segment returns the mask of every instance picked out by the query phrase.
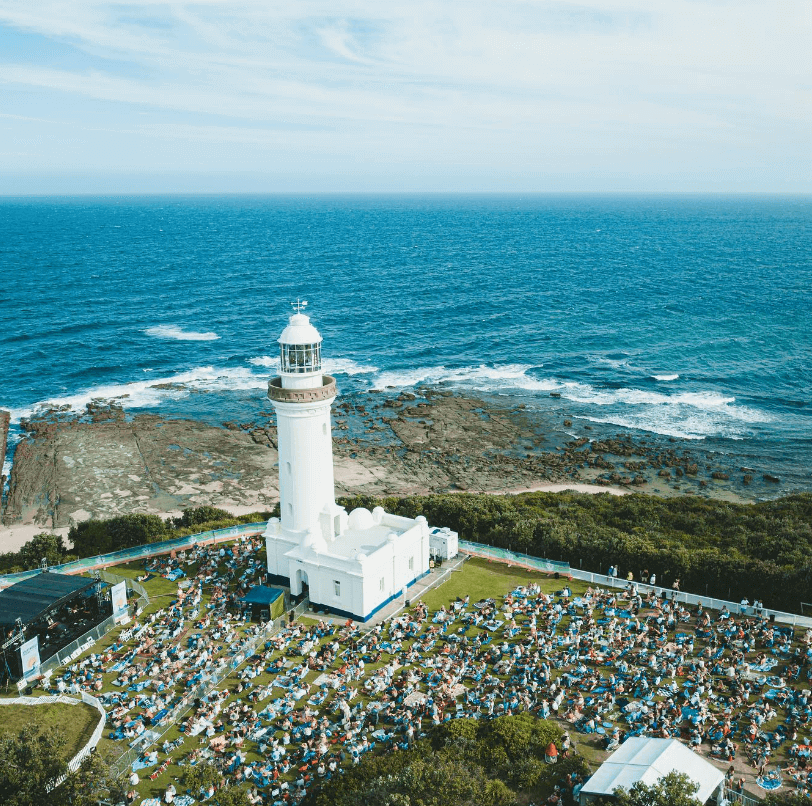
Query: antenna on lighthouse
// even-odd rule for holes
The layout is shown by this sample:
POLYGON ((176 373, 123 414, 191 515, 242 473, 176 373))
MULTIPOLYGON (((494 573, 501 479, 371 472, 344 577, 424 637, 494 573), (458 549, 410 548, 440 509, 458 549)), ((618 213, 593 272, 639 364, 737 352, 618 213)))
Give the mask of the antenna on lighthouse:
POLYGON ((307 300, 301 300, 297 298, 296 302, 291 304, 297 314, 301 314, 308 304, 307 300))

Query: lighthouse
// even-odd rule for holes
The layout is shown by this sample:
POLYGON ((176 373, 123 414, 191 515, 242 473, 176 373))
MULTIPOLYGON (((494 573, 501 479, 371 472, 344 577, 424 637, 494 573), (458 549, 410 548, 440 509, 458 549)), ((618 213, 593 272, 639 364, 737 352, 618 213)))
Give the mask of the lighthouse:
POLYGON ((307 302, 296 301, 294 311, 279 338, 280 374, 270 380, 267 393, 276 414, 279 482, 280 518, 270 518, 265 533, 269 581, 289 585, 292 596, 307 594, 312 605, 365 622, 390 601, 406 594, 406 590, 430 570, 430 530, 423 515, 413 519, 388 514, 380 506, 371 511, 359 507, 348 514, 335 500, 331 423, 331 406, 337 395, 335 379, 322 371, 322 337, 304 312, 307 302))
POLYGON ((335 503, 331 422, 331 408, 337 394, 335 379, 322 373, 321 349, 322 337, 303 310, 307 303, 297 301, 287 326, 278 339, 280 347, 280 375, 269 382, 268 395, 274 407, 277 423, 279 463, 279 488, 282 530, 303 540, 312 530, 328 541, 341 532, 341 510, 335 503))

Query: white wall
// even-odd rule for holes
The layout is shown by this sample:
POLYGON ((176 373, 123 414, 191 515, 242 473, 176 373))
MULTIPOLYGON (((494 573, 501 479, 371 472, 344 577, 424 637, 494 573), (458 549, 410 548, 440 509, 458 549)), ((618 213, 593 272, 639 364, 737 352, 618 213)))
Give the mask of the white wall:
POLYGON ((283 535, 280 531, 280 523, 278 519, 271 518, 263 534, 266 544, 267 564, 268 572, 272 574, 290 578, 289 559, 284 555, 298 544, 298 539, 283 535))
POLYGON ((333 397, 323 401, 303 403, 290 403, 273 401, 277 419, 279 468, 279 489, 282 527, 287 531, 303 533, 312 526, 319 527, 319 514, 327 507, 331 510, 335 508, 332 443, 330 414, 333 397))

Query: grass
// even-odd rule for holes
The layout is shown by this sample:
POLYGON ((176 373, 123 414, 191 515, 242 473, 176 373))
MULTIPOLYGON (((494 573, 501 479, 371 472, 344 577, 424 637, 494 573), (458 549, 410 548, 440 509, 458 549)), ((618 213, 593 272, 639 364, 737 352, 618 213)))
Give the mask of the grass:
MULTIPOLYGON (((474 557, 452 574, 441 584, 420 597, 433 611, 444 605, 448 606, 458 597, 470 596, 472 602, 487 598, 495 598, 499 600, 517 586, 537 582, 546 593, 554 593, 568 583, 574 595, 582 594, 589 586, 587 582, 558 580, 546 574, 492 562, 474 557)), ((184 768, 178 764, 192 749, 208 742, 198 737, 188 737, 182 746, 171 753, 172 761, 165 772, 150 781, 148 775, 154 768, 145 770, 137 790, 142 797, 161 797, 169 783, 181 781, 184 768)), ((237 669, 216 688, 234 690, 238 681, 237 669)), ((252 743, 246 745, 248 763, 261 759, 252 743)), ((170 728, 161 741, 174 739, 182 735, 176 725, 170 728)), ((101 753, 109 748, 114 754, 117 743, 103 739, 99 748, 101 753)), ((368 663, 365 670, 368 675, 387 662, 386 658, 377 663, 368 663)), ((320 713, 332 710, 335 695, 331 695, 323 706, 318 709, 320 713)), ((260 686, 271 680, 266 671, 254 680, 254 686, 260 686)), ((223 711, 232 701, 241 699, 241 695, 232 693, 223 703, 223 711)), ((316 624, 318 620, 300 616, 296 622, 307 625, 316 624)), ((366 703, 372 698, 360 688, 357 700, 366 703)), ((304 679, 311 684, 320 673, 312 670, 304 679)), ((484 630, 472 626, 465 633, 471 637, 484 630)), ((309 694, 297 702, 297 708, 303 708, 309 694)), ((404 649, 411 647, 415 640, 408 639, 403 642, 404 649)), ((332 641, 331 636, 318 642, 332 641)), ((281 730, 276 729, 275 734, 281 737, 281 730)), ((274 652, 271 661, 281 653, 274 652)))
POLYGON ((62 755, 66 761, 73 757, 89 740, 100 719, 100 714, 92 707, 81 703, 73 706, 61 703, 34 705, 10 705, 0 706, 0 734, 16 736, 27 726, 34 723, 41 729, 55 728, 65 734, 66 740, 62 755))
MULTIPOLYGON (((466 562, 461 571, 453 573, 439 586, 429 591, 419 598, 431 609, 435 610, 459 598, 470 596, 471 604, 482 599, 501 597, 513 590, 517 585, 524 585, 537 581, 545 592, 553 592, 564 587, 566 580, 557 580, 546 574, 479 558, 472 558, 466 562)), ((590 584, 577 580, 568 583, 574 595, 579 595, 585 591, 590 584)))
MULTIPOLYGON (((583 594, 589 586, 587 582, 561 579, 524 568, 473 558, 452 574, 440 585, 419 597, 433 612, 444 605, 448 608, 455 599, 469 596, 471 603, 492 597, 498 602, 517 586, 537 582, 544 593, 553 594, 568 585, 575 596, 583 594)), ((160 797, 168 784, 181 781, 185 767, 178 765, 190 751, 209 742, 204 736, 185 738, 184 744, 172 752, 169 768, 153 781, 148 776, 155 768, 144 770, 138 790, 141 797, 160 797)), ((151 598, 150 605, 139 620, 143 623, 150 613, 165 608, 176 596, 178 586, 157 575, 145 584, 151 598)), ((572 731, 578 750, 594 768, 606 757, 600 736, 578 734, 572 731)), ((127 749, 127 743, 102 738, 98 749, 103 756, 113 759, 127 749)), ((239 670, 235 670, 216 688, 232 692, 223 704, 223 711, 227 704, 242 697, 233 692, 239 679, 239 670)), ((143 572, 143 566, 139 563, 115 567, 114 573, 134 577, 143 572)), ((483 631, 481 627, 454 624, 454 631, 472 638, 483 631)), ((88 651, 97 652, 112 643, 120 631, 119 627, 88 651)), ((172 725, 160 741, 172 740, 181 735, 178 725, 172 725)), ((264 670, 252 683, 257 687, 270 681, 270 675, 264 670)), ((249 762, 259 759, 254 745, 248 741, 246 747, 249 762)), ((366 664, 367 676, 389 659, 385 656, 380 661, 366 664)), ((323 706, 317 709, 322 714, 334 707, 332 694, 323 706)), ((113 690, 110 672, 105 674, 103 691, 113 690)), ((262 665, 266 667, 281 654, 274 650, 262 665)), ((306 677, 306 682, 312 683, 320 673, 311 670, 306 677)), ((360 688, 357 699, 365 703, 371 698, 360 688)), ((559 628, 563 633, 571 619, 566 615, 559 628)), ((403 652, 415 643, 414 639, 404 639, 403 652)), ((316 623, 314 619, 300 617, 299 622, 308 625, 316 623)), ((228 657, 228 646, 221 646, 218 653, 228 657)), ((195 564, 186 569, 191 577, 197 569, 195 564)), ((303 708, 308 694, 297 703, 297 708, 303 708)), ((561 674, 561 670, 552 670, 553 679, 561 674)), ((207 593, 201 602, 205 606, 210 597, 207 593)), ((289 649, 283 653, 288 657, 295 654, 289 649)), ((517 617, 518 623, 524 623, 525 617, 517 617)), ((333 639, 328 637, 321 640, 320 644, 333 639)), ((278 725, 274 733, 282 735, 278 725)), ((184 687, 179 686, 175 688, 180 693, 184 687)), ((243 634, 243 628, 238 628, 238 633, 243 634)))

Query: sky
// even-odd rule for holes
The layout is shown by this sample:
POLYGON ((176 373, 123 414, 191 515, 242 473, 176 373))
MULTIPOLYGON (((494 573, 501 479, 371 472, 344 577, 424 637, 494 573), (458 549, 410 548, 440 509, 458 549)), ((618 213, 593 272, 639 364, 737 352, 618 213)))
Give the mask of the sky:
POLYGON ((114 3, 89 0, 0 0, 0 193, 335 192, 811 192, 812 181, 812 0, 492 0, 488 1, 360 0, 218 0, 114 3))

